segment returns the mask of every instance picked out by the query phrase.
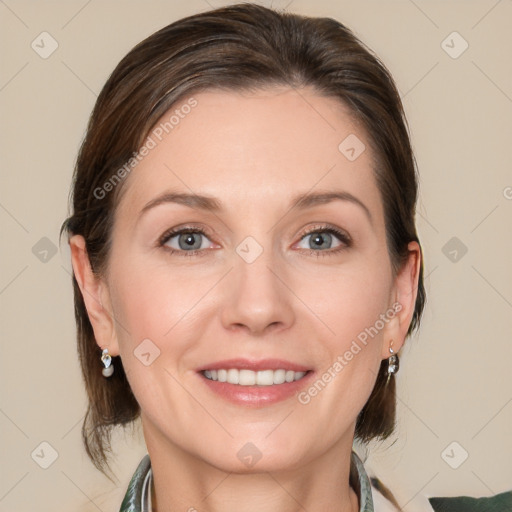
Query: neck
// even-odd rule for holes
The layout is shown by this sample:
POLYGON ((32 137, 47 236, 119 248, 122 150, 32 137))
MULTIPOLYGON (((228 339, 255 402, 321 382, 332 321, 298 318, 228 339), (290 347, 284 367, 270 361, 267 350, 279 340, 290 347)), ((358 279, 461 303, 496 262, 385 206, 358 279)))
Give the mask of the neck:
POLYGON ((268 512, 318 512, 327 510, 339 512, 359 512, 358 497, 350 485, 349 480, 352 443, 341 443, 313 460, 299 461, 294 467, 267 471, 236 472, 214 466, 175 445, 158 443, 153 436, 145 436, 153 470, 152 512, 252 512, 259 509, 268 512))

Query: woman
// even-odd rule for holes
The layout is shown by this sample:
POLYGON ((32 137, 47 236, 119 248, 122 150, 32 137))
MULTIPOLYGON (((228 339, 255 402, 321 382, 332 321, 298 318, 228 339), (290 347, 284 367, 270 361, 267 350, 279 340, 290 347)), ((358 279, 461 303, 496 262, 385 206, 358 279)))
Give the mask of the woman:
POLYGON ((112 428, 129 424, 140 416, 148 452, 133 477, 120 510, 254 511, 374 511, 370 480, 352 447, 355 438, 363 442, 391 435, 395 420, 395 374, 398 369, 398 354, 407 336, 418 327, 425 299, 422 254, 414 222, 417 187, 414 160, 399 94, 386 68, 347 28, 335 21, 280 13, 254 5, 237 5, 196 15, 171 24, 140 43, 119 63, 98 97, 78 158, 74 176, 72 214, 64 225, 71 246, 79 354, 90 405, 82 429, 86 450, 94 464, 105 473, 112 428))

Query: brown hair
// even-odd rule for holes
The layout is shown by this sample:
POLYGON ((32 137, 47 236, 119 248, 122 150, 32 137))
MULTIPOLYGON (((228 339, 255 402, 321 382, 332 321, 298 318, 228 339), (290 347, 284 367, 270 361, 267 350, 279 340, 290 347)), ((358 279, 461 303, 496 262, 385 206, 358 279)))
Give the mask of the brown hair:
MULTIPOLYGON (((418 241, 414 220, 417 191, 416 165, 409 138, 407 124, 400 98, 390 73, 375 55, 344 25, 330 18, 311 18, 277 11, 255 5, 239 4, 184 18, 163 28, 135 46, 119 63, 103 87, 90 118, 86 134, 77 157, 72 190, 72 214, 64 223, 60 231, 84 236, 91 267, 97 276, 105 275, 110 247, 113 219, 122 183, 114 187, 110 193, 95 193, 138 151, 156 122, 178 101, 193 93, 208 89, 251 90, 279 84, 295 88, 311 86, 321 95, 339 99, 365 128, 376 160, 375 175, 384 206, 388 250, 394 274, 400 269, 408 255, 407 242, 418 241)), ((104 473, 108 466, 107 452, 111 452, 111 432, 116 425, 127 426, 140 415, 140 408, 131 390, 119 357, 113 358, 116 369, 112 377, 106 380, 101 374, 100 349, 97 345, 80 290, 73 275, 78 351, 89 404, 82 428, 82 435, 87 453, 97 468, 104 473)), ((386 439, 394 430, 396 405, 394 377, 385 385, 388 361, 383 359, 372 394, 357 418, 355 436, 364 443, 374 438, 386 439)), ((422 257, 414 314, 407 334, 418 328, 425 300, 422 257)))

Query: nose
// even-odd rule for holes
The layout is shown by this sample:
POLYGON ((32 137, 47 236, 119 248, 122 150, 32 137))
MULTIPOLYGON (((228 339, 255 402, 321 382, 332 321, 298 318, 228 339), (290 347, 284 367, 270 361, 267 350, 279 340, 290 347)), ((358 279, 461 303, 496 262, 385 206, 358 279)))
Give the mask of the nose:
POLYGON ((235 266, 230 273, 230 279, 226 280, 225 287, 225 294, 221 314, 221 320, 224 327, 231 331, 245 331, 253 335, 262 335, 270 331, 275 332, 289 328, 295 322, 295 315, 293 307, 293 292, 287 287, 283 272, 265 252, 255 261, 248 263, 236 255, 235 266))

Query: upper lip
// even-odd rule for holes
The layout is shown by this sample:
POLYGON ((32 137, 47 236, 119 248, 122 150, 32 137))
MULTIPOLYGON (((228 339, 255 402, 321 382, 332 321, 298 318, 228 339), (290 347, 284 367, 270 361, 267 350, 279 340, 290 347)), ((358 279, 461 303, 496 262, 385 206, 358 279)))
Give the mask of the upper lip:
POLYGON ((307 367, 293 362, 280 359, 270 359, 252 360, 241 358, 236 358, 209 363, 197 369, 198 372, 206 370, 233 369, 248 369, 253 371, 274 370, 282 369, 287 370, 291 370, 297 372, 305 372, 311 369, 307 367))

